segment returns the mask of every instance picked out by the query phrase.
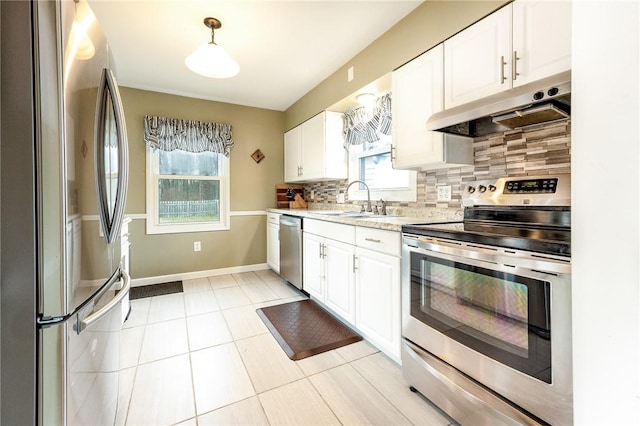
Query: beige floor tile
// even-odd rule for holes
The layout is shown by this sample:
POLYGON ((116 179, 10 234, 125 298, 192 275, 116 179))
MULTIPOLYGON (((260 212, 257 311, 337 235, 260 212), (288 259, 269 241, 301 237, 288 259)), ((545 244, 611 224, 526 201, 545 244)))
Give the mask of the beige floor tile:
POLYGON ((120 369, 123 369, 136 366, 138 362, 143 340, 145 327, 143 326, 133 328, 123 329, 120 334, 120 369))
POLYGON ((363 357, 370 355, 374 353, 379 352, 379 350, 364 340, 345 346, 335 349, 347 362, 350 362, 363 357))
POLYGON ((262 283, 262 281, 255 273, 251 271, 252 272, 247 272, 232 274, 233 278, 237 281, 239 285, 243 286, 244 285, 250 285, 258 283, 262 283))
POLYGON ((221 309, 228 309, 237 307, 250 305, 251 301, 243 290, 238 286, 232 287, 217 289, 214 290, 214 294, 219 305, 221 309))
POLYGON ((275 279, 277 280, 265 281, 265 284, 276 294, 281 298, 287 298, 301 296, 301 294, 296 288, 289 284, 285 281, 280 279, 275 279))
POLYGON ((210 291, 211 287, 208 278, 200 278, 187 280, 183 280, 183 289, 184 293, 194 293, 206 291, 210 291))
POLYGON ((308 378, 341 422, 345 424, 394 425, 411 424, 404 416, 368 382, 349 365, 343 365, 308 378))
POLYGON ((294 361, 290 360, 271 334, 263 334, 246 339, 235 341, 256 390, 259 393, 303 378, 304 374, 294 361))
POLYGON ((128 328, 137 327, 141 325, 145 325, 147 322, 148 315, 151 302, 151 298, 145 298, 141 299, 130 300, 130 304, 131 309, 127 319, 123 325, 123 328, 128 328))
POLYGON ((252 303, 258 303, 273 300, 278 300, 281 298, 269 288, 265 283, 261 282, 257 282, 249 285, 244 285, 242 289, 250 299, 252 303))
POLYGON ((401 367, 382 354, 378 353, 355 361, 350 365, 355 369, 382 394, 414 424, 442 425, 442 426, 450 424, 452 420, 445 416, 442 412, 426 401, 419 394, 411 392, 402 375, 401 367))
POLYGON ((198 426, 235 425, 266 425, 268 422, 263 409, 257 397, 251 397, 203 415, 198 417, 198 426))
POLYGON ((218 276, 208 277, 212 289, 217 289, 238 286, 238 284, 231 274, 226 275, 222 275, 218 276))
POLYGON ((197 413, 200 415, 255 395, 253 386, 235 344, 229 343, 197 351, 191 352, 191 357, 197 413))
POLYGON ((269 331, 256 312, 256 307, 252 305, 230 309, 222 311, 233 337, 236 340, 244 339, 250 337, 261 334, 269 333, 269 331))
POLYGON ((183 292, 174 294, 152 297, 147 320, 148 323, 152 323, 182 318, 185 316, 184 300, 183 292))
POLYGON ((297 365, 302 369, 305 375, 309 376, 335 367, 346 363, 346 361, 335 350, 331 350, 296 361, 297 365))
POLYGON ((185 293, 184 298, 186 315, 189 316, 218 311, 220 308, 212 290, 194 293, 185 293))
POLYGON ((189 361, 189 356, 185 354, 139 366, 137 370, 129 411, 126 424, 138 426, 145 425, 169 425, 177 423, 195 416, 194 407, 193 391, 189 361))
POLYGON ((119 373, 118 396, 118 407, 114 426, 121 426, 125 425, 127 415, 135 378, 136 368, 128 368, 126 369, 122 369, 119 373))
POLYGON ((233 339, 222 314, 219 310, 218 312, 209 313, 195 316, 191 316, 187 318, 187 326, 189 345, 191 351, 226 343, 231 342, 233 339))
POLYGON ((189 352, 186 324, 185 318, 176 320, 166 321, 147 325, 145 331, 139 358, 139 363, 141 364, 189 352))
POLYGON ((289 425, 293 426, 306 425, 339 425, 340 423, 336 417, 319 394, 306 378, 266 392, 259 395, 260 400, 271 425, 289 425))
POLYGON ((270 269, 266 269, 262 270, 253 271, 262 281, 266 282, 274 280, 282 280, 282 278, 274 271, 270 269))
POLYGON ((195 417, 182 422, 181 422, 175 425, 176 426, 197 426, 197 421, 195 417))

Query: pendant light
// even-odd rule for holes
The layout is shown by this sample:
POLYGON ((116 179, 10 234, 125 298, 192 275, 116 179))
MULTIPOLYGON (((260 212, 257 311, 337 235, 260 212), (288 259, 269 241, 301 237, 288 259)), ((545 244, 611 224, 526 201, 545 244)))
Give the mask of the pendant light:
POLYGON ((215 18, 208 17, 204 19, 204 25, 211 29, 211 42, 197 48, 193 53, 186 57, 185 62, 186 66, 195 73, 212 78, 228 78, 237 75, 239 71, 239 66, 235 60, 221 47, 216 44, 214 40, 214 30, 221 28, 221 21, 215 18))

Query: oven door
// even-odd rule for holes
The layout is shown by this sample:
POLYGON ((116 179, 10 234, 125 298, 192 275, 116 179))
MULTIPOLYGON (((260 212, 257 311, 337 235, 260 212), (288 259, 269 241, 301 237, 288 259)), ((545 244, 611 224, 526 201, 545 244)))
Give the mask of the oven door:
POLYGON ((535 415, 552 423, 564 423, 571 418, 571 345, 570 264, 567 259, 472 244, 405 235, 403 239, 403 337, 431 354, 535 415))

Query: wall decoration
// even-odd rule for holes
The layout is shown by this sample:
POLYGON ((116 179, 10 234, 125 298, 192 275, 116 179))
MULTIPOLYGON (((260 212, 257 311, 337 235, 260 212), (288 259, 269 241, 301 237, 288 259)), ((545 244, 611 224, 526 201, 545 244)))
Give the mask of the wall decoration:
POLYGON ((260 163, 265 157, 265 155, 260 151, 262 150, 258 149, 251 154, 251 158, 253 158, 256 163, 260 163))

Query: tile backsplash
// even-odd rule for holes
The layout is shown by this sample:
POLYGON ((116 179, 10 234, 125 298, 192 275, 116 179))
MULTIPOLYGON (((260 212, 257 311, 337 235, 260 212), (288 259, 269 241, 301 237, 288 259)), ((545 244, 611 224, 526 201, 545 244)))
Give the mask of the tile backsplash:
MULTIPOLYGON (((570 150, 571 146, 570 119, 548 124, 535 126, 477 138, 473 141, 474 165, 438 170, 420 170, 417 175, 417 202, 387 202, 390 207, 431 208, 461 208, 461 194, 467 183, 478 180, 502 177, 542 175, 562 173, 570 173, 570 150), (440 185, 451 185, 452 200, 444 203, 436 201, 436 187, 440 185)), ((348 180, 307 183, 303 185, 305 201, 327 204, 337 204, 337 194, 344 193, 348 184, 348 180), (314 200, 310 199, 312 189, 314 193, 314 200)), ((361 204, 362 201, 346 201, 351 204, 361 204)))

